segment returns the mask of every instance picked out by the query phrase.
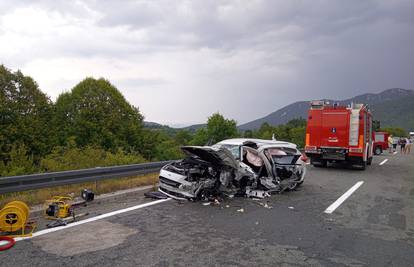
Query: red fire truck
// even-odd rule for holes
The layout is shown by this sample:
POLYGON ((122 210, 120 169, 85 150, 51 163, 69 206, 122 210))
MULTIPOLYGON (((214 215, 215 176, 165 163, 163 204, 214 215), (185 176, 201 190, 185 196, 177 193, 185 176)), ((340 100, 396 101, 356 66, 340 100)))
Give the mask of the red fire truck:
POLYGON ((328 162, 332 162, 345 161, 352 165, 352 167, 360 169, 365 169, 366 165, 370 165, 372 161, 373 151, 372 128, 372 116, 367 106, 362 104, 352 104, 348 106, 340 106, 336 104, 330 105, 329 102, 321 101, 312 101, 308 114, 306 137, 305 153, 311 160, 311 164, 316 167, 326 167, 328 162))
POLYGON ((373 136, 374 140, 374 146, 373 144, 374 149, 374 153, 375 155, 379 155, 388 149, 389 147, 388 141, 389 133, 385 132, 374 132, 373 136))

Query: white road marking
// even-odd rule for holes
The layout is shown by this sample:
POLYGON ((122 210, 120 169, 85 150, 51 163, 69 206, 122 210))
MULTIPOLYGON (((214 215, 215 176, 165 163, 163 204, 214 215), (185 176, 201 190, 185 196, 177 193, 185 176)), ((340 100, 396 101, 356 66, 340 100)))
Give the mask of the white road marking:
POLYGON ((120 214, 139 209, 158 204, 167 201, 171 200, 171 198, 166 199, 158 200, 146 203, 115 211, 104 214, 102 214, 98 216, 90 218, 80 221, 74 222, 65 226, 62 226, 43 230, 35 232, 31 237, 19 237, 15 238, 15 241, 19 241, 39 236, 58 231, 73 227, 91 222, 114 216, 120 214))
POLYGON ((392 154, 395 155, 399 152, 396 151, 392 154))
POLYGON ((381 163, 379 163, 380 166, 384 164, 388 161, 388 159, 384 159, 381 163))
POLYGON ((324 212, 328 214, 330 214, 334 212, 346 199, 352 195, 352 193, 356 191, 364 182, 365 181, 359 181, 346 192, 339 198, 327 208, 324 212))

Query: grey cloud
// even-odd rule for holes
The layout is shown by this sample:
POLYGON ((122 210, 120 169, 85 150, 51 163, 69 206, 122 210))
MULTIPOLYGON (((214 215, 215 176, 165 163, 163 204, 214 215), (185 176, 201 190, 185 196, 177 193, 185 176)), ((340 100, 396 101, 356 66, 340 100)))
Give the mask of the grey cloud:
MULTIPOLYGON (((349 97, 359 93, 380 91, 389 87, 414 88, 414 44, 414 1, 405 0, 391 1, 358 0, 342 1, 321 0, 309 1, 162 1, 50 1, 31 2, 0 2, 0 15, 9 13, 17 7, 34 6, 76 20, 91 19, 88 26, 91 32, 80 31, 80 36, 64 34, 44 43, 40 39, 38 49, 29 48, 18 55, 1 55, 2 60, 6 59, 21 65, 35 59, 64 57, 97 58, 126 61, 132 64, 149 61, 152 65, 163 66, 171 63, 171 71, 177 75, 177 82, 157 74, 155 79, 140 77, 115 78, 115 82, 121 89, 125 87, 133 100, 131 88, 140 92, 139 101, 135 105, 146 105, 145 99, 150 98, 155 103, 161 103, 158 111, 155 105, 147 106, 149 119, 164 122, 204 121, 211 112, 220 111, 242 123, 273 111, 293 101, 325 97, 334 98, 349 97), (194 101, 196 95, 201 97, 206 102, 194 101), (183 105, 194 112, 176 108, 183 105), (157 96, 148 88, 157 88, 157 96), (165 113, 162 108, 168 108, 171 112, 165 113)), ((74 27, 82 28, 82 23, 74 27)))

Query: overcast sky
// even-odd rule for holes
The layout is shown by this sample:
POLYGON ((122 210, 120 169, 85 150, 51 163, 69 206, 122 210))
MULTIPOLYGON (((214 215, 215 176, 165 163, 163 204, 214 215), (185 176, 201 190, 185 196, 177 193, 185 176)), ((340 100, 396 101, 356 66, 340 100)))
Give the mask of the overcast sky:
POLYGON ((414 89, 414 0, 358 1, 345 0, 341 1, 248 0, 240 1, 115 1, 28 1, 0 0, 0 63, 13 70, 19 69, 36 80, 42 90, 54 100, 61 93, 70 89, 87 76, 103 77, 111 81, 125 96, 129 102, 140 108, 147 120, 170 124, 204 123, 208 116, 217 111, 242 123, 264 116, 294 101, 323 98, 344 98, 367 92, 376 92, 395 87, 414 89))

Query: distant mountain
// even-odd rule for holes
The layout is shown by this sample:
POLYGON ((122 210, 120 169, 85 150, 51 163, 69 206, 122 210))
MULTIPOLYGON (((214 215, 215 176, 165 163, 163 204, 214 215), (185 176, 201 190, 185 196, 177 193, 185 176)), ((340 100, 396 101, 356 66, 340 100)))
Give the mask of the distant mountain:
POLYGON ((198 124, 192 125, 185 127, 178 127, 180 128, 171 127, 167 125, 163 125, 155 122, 145 121, 143 123, 145 128, 156 130, 164 130, 168 133, 172 134, 176 134, 179 131, 184 130, 189 131, 193 133, 195 133, 198 129, 206 127, 206 124, 198 124))
POLYGON ((153 128, 151 129, 157 128, 155 129, 159 128, 167 127, 169 126, 164 125, 154 122, 144 121, 143 123, 145 128, 153 128))
MULTIPOLYGON (((342 105, 347 105, 351 103, 363 103, 369 105, 373 113, 375 120, 381 120, 381 127, 393 126, 396 127, 401 127, 407 130, 414 129, 414 90, 410 90, 398 88, 392 88, 377 94, 370 93, 356 96, 352 98, 344 100, 333 100, 323 99, 325 100, 338 103, 342 105)), ((278 110, 262 118, 238 126, 240 130, 249 130, 258 129, 265 122, 274 125, 284 124, 293 119, 298 118, 306 118, 309 107, 310 100, 308 101, 302 101, 293 103, 278 110)))
POLYGON ((188 126, 180 129, 185 130, 187 130, 191 132, 196 132, 198 129, 203 128, 204 128, 208 125, 206 124, 196 124, 194 125, 188 126))

